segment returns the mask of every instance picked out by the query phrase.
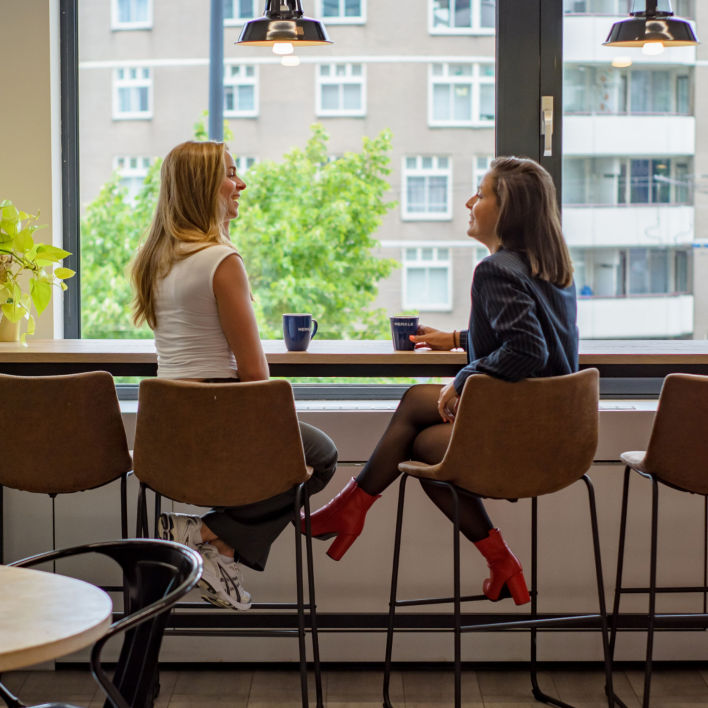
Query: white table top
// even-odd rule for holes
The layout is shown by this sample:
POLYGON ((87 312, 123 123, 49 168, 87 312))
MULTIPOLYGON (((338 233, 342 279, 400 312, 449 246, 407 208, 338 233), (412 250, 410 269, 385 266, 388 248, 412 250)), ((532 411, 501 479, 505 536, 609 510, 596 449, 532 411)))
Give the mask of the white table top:
POLYGON ((100 588, 80 580, 48 572, 0 565, 0 672, 21 668, 69 654, 92 644, 105 634, 112 621, 112 602, 109 596, 100 588))

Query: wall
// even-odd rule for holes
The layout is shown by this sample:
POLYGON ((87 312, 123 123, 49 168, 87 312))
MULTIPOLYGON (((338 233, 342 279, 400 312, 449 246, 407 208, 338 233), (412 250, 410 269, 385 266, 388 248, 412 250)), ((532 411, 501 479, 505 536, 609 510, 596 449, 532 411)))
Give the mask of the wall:
MULTIPOLYGON (((32 213, 41 212, 40 222, 49 227, 37 232, 37 239, 62 245, 61 223, 59 103, 58 82, 58 0, 2 0, 0 22, 0 82, 3 104, 0 134, 0 199, 10 199, 22 210, 32 213)), ((57 289, 53 300, 56 314, 50 306, 38 320, 37 337, 61 336, 61 295, 57 289)))

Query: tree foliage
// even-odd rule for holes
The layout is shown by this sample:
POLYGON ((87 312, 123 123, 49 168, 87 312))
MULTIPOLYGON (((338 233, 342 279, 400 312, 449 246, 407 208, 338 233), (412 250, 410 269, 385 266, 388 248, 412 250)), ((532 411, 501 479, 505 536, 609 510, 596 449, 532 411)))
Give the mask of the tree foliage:
MULTIPOLYGON (((283 312, 311 312, 319 321, 322 338, 373 338, 387 335, 387 321, 383 312, 370 309, 380 280, 390 273, 396 262, 378 258, 371 252, 377 242, 373 235, 392 202, 385 201, 391 137, 387 131, 372 139, 364 138, 361 152, 347 153, 335 161, 328 161, 327 136, 321 126, 313 126, 312 135, 304 149, 292 149, 280 162, 264 161, 250 168, 245 178, 248 186, 241 199, 240 217, 232 226, 232 234, 248 270, 262 337, 282 338, 281 316, 283 312)), ((88 338, 115 338, 152 337, 151 330, 132 326, 130 306, 132 295, 127 268, 150 222, 158 194, 160 160, 151 166, 144 184, 134 202, 130 201, 116 174, 104 185, 96 199, 87 206, 81 225, 82 335, 88 338)), ((195 134, 200 138, 207 138, 202 122, 195 123, 195 134)))
POLYGON ((279 162, 260 162, 250 169, 246 176, 247 188, 242 195, 239 219, 232 223, 234 241, 244 257, 250 279, 262 334, 266 338, 282 338, 281 314, 285 312, 311 312, 320 324, 320 336, 325 339, 386 337, 388 322, 382 310, 372 310, 371 305, 377 294, 378 282, 390 274, 396 262, 376 257, 371 251, 378 243, 373 236, 385 214, 394 204, 383 199, 388 189, 390 134, 386 130, 374 139, 364 137, 361 152, 349 152, 334 160, 328 160, 327 136, 321 126, 315 125, 304 149, 294 148, 279 162))

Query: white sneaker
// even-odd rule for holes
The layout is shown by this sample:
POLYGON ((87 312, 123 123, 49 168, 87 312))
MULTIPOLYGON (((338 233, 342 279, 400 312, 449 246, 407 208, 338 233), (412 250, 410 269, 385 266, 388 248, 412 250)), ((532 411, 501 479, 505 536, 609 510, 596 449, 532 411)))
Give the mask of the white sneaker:
POLYGON ((242 585, 241 573, 238 564, 234 562, 223 565, 219 562, 219 552, 212 544, 204 543, 198 549, 203 561, 203 572, 199 584, 202 589, 202 599, 218 607, 240 610, 248 610, 251 606, 251 596, 242 585))
POLYGON ((161 513, 158 522, 158 537, 165 540, 170 540, 187 546, 198 551, 201 544, 201 535, 200 531, 202 524, 201 517, 184 514, 170 513, 161 513))

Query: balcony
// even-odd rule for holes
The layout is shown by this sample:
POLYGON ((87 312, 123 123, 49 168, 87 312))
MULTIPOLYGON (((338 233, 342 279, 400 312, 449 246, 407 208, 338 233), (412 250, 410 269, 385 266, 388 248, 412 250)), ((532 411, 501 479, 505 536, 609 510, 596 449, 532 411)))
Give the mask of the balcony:
POLYGON ((637 296, 608 298, 596 297, 578 299, 578 325, 581 339, 640 338, 666 338, 690 336, 693 331, 693 315, 694 299, 693 295, 682 294, 678 295, 637 296))
POLYGON ((648 64, 677 65, 694 64, 696 60, 696 47, 683 47, 667 48, 661 55, 652 57, 643 55, 640 49, 609 47, 602 46, 602 42, 606 39, 613 22, 621 18, 604 16, 570 16, 564 18, 564 62, 585 63, 595 62, 608 64, 617 56, 630 56, 634 64, 648 64))
POLYGON ((563 150, 565 155, 650 156, 693 155, 695 151, 695 117, 682 115, 568 115, 564 117, 563 130, 563 150))
POLYGON ((607 247, 612 248, 631 247, 674 246, 690 244, 694 239, 694 207, 687 205, 656 204, 599 206, 587 205, 575 206, 563 205, 563 229, 568 245, 572 247, 607 247))

